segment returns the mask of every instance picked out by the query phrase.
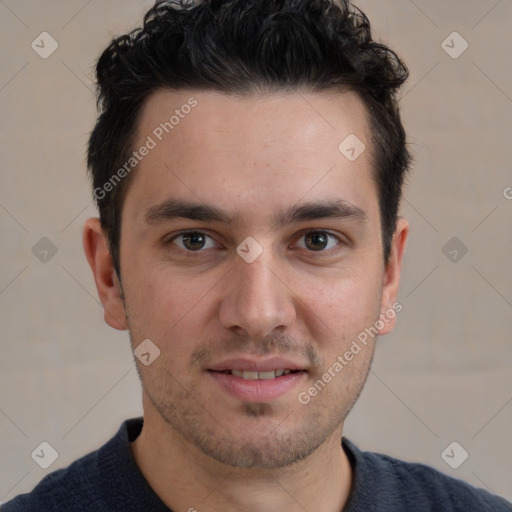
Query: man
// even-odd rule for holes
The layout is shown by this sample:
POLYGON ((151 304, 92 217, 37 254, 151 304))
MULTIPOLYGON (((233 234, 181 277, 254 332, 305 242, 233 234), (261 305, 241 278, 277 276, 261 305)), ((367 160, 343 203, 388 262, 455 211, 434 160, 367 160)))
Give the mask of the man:
POLYGON ((403 180, 410 161, 395 96, 408 73, 394 52, 372 40, 367 18, 343 0, 212 0, 201 3, 158 2, 145 17, 143 28, 113 40, 97 64, 100 113, 88 147, 88 163, 101 218, 88 220, 84 228, 84 247, 105 312, 105 320, 112 328, 129 331, 143 388, 144 419, 127 420, 109 443, 66 468, 49 475, 29 494, 18 497, 1 509, 6 512, 25 511, 293 511, 512 510, 504 500, 424 466, 361 451, 342 436, 344 421, 366 382, 377 337, 392 331, 400 307, 397 297, 402 259, 409 230, 407 221, 397 216, 403 180))

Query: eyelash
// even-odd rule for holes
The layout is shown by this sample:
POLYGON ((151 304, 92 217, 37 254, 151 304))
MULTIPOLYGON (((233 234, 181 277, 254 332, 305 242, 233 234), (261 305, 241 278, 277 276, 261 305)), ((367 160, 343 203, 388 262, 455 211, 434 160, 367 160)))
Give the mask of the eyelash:
MULTIPOLYGON (((319 233, 326 234, 329 240, 334 240, 338 242, 337 248, 324 249, 317 251, 304 249, 311 254, 330 254, 339 250, 338 246, 347 245, 342 238, 327 230, 313 229, 303 231, 299 232, 298 241, 309 234, 319 233)), ((175 242, 175 240, 182 236, 197 233, 201 234, 212 240, 214 240, 212 236, 205 232, 200 230, 189 230, 180 232, 167 239, 164 239, 164 245, 169 245, 175 242)), ((202 248, 196 251, 189 250, 174 244, 181 250, 192 256, 198 256, 210 248, 206 249, 202 248)))

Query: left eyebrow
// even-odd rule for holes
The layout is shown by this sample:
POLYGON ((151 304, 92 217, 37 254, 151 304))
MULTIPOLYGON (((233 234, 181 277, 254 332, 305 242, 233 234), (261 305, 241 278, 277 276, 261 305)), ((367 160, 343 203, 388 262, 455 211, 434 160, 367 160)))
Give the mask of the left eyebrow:
POLYGON ((368 217, 364 211, 358 207, 344 200, 314 202, 306 203, 299 206, 292 207, 285 211, 280 213, 274 221, 273 226, 280 227, 288 224, 320 219, 328 219, 328 218, 353 221, 360 223, 368 223, 368 217))
MULTIPOLYGON (((362 209, 343 199, 332 201, 311 202, 293 206, 273 217, 271 224, 274 229, 290 224, 312 220, 332 218, 353 221, 360 223, 368 223, 368 217, 362 209)), ((153 225, 179 218, 209 222, 220 222, 231 226, 241 220, 239 215, 232 216, 227 212, 211 205, 180 200, 169 199, 148 209, 144 215, 145 224, 153 225)))

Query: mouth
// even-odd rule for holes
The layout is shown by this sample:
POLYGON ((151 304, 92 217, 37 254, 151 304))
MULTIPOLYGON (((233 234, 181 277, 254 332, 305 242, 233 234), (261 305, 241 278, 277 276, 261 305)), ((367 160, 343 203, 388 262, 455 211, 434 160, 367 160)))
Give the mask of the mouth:
POLYGON ((207 369, 207 373, 223 392, 238 400, 249 402, 267 403, 283 397, 307 378, 308 372, 300 365, 281 358, 275 358, 267 360, 259 361, 244 359, 234 359, 219 363, 207 369))
POLYGON ((212 372, 225 374, 230 375, 241 378, 245 380, 269 380, 274 379, 294 373, 300 372, 302 370, 278 369, 274 369, 276 370, 264 371, 236 370, 224 370, 220 371, 208 370, 212 372))

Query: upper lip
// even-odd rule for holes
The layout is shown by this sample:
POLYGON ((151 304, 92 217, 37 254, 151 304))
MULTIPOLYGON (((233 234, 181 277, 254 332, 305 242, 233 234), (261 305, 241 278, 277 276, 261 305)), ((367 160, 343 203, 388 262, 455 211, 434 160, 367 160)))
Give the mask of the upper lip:
POLYGON ((210 366, 207 370, 220 371, 234 370, 243 371, 264 372, 278 369, 291 370, 305 370, 304 366, 283 358, 276 357, 268 359, 262 360, 257 360, 245 358, 236 358, 228 359, 210 366))

